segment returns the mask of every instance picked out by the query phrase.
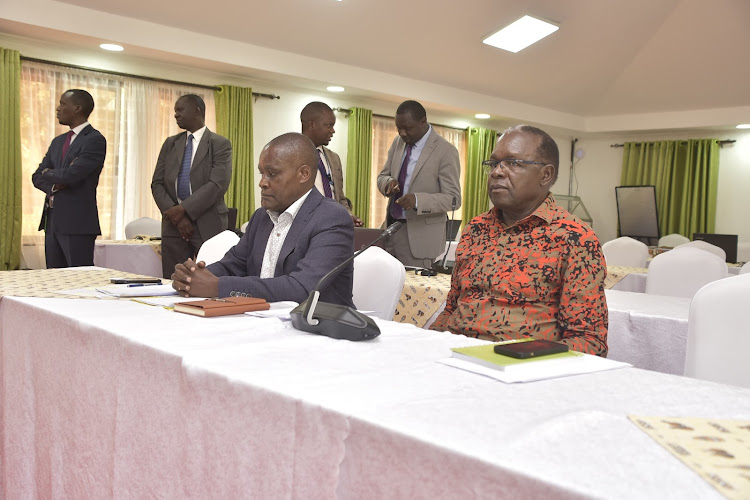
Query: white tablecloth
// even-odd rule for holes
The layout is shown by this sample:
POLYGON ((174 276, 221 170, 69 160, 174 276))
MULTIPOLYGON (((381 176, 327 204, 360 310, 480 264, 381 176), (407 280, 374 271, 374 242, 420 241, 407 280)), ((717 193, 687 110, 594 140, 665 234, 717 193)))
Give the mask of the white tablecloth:
POLYGON ((609 348, 608 358, 629 363, 640 368, 679 375, 684 374, 690 299, 630 292, 611 289, 606 291, 609 314, 608 344, 609 348))
POLYGON ((94 252, 94 262, 95 266, 123 271, 147 276, 162 277, 162 263, 161 258, 150 243, 126 243, 114 241, 96 240, 94 252))
POLYGON ((127 301, 94 301, 6 297, 0 300, 1 469, 5 498, 499 498, 721 498, 715 490, 628 421, 626 414, 750 419, 750 390, 630 368, 526 384, 507 385, 435 362, 449 355, 449 348, 478 342, 469 338, 422 330, 410 325, 379 321, 383 334, 373 341, 354 343, 299 332, 276 320, 245 317, 199 318, 127 301))

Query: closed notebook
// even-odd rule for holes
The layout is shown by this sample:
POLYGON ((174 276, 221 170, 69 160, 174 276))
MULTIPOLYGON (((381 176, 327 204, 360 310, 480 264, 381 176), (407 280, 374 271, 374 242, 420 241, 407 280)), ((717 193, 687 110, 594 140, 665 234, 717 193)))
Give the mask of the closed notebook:
POLYGON ((184 302, 176 302, 174 305, 174 311, 199 316, 210 317, 239 314, 252 311, 267 310, 270 308, 270 304, 264 299, 251 297, 230 297, 219 299, 207 299, 202 301, 184 302))
MULTIPOLYGON (((523 369, 531 364, 569 363, 574 362, 583 357, 582 353, 571 351, 543 356, 524 359, 513 358, 495 353, 494 348, 495 344, 486 344, 482 345, 458 348, 452 348, 452 357, 474 363, 490 368, 503 371, 512 371, 523 369)), ((533 339, 525 339, 500 342, 503 344, 527 341, 533 339)))

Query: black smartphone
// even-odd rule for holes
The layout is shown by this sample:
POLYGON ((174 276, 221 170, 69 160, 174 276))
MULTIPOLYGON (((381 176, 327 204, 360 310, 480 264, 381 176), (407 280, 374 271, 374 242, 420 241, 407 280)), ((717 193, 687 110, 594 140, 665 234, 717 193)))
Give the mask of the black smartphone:
POLYGON ((110 282, 114 284, 160 284, 162 283, 161 279, 155 278, 133 278, 111 277, 110 282))
POLYGON ((551 341, 540 339, 536 339, 529 341, 495 345, 494 350, 495 353, 519 359, 524 359, 566 352, 569 350, 567 345, 551 341))

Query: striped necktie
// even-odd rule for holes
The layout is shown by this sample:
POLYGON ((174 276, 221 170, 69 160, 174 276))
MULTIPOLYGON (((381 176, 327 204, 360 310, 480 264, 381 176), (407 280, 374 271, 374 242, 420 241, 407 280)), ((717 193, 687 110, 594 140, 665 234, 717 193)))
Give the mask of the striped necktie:
POLYGON ((401 169, 399 173, 398 182, 399 188, 400 190, 398 194, 393 196, 393 201, 391 204, 391 216, 396 219, 404 219, 404 215, 403 208, 395 203, 395 199, 405 195, 405 181, 411 152, 413 145, 407 145, 406 154, 402 163, 401 169))
POLYGON ((327 172, 324 164, 322 158, 322 151, 317 150, 319 155, 319 161, 318 166, 319 172, 321 176, 322 185, 324 190, 324 195, 329 198, 333 197, 331 186, 330 177, 327 172))
POLYGON ((189 133, 187 140, 181 167, 178 177, 178 197, 182 200, 187 199, 190 195, 190 170, 192 161, 193 141, 193 135, 189 133))

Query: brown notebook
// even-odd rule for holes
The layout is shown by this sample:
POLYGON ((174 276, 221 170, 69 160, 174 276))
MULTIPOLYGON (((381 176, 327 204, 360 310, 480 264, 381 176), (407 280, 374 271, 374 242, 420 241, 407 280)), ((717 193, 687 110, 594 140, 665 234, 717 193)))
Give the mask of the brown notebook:
POLYGON ((229 297, 218 299, 207 299, 202 301, 184 302, 176 302, 174 305, 174 311, 198 316, 209 317, 239 314, 251 311, 264 310, 268 310, 271 306, 265 299, 250 297, 229 297))

